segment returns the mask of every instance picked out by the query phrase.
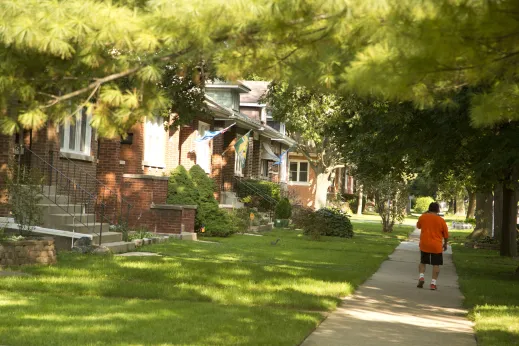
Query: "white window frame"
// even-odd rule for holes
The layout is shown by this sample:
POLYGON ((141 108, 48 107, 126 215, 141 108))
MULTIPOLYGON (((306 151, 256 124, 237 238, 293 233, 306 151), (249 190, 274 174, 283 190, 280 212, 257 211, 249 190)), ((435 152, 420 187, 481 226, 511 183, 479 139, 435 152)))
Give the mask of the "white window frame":
MULTIPOLYGON (((212 145, 212 140, 206 140, 204 141, 195 143, 196 149, 201 148, 201 146, 207 146, 207 148, 203 148, 208 151, 204 153, 205 150, 196 150, 196 162, 206 173, 211 174, 211 167, 212 145), (209 157, 200 157, 205 154, 209 157), (203 160, 207 160, 204 164, 203 160)), ((203 137, 206 131, 210 131, 210 124, 200 121, 198 123, 197 138, 203 137)))
POLYGON ((146 117, 144 124, 144 158, 143 165, 151 167, 165 168, 166 142, 166 132, 164 129, 164 124, 161 117, 153 117, 153 119, 146 117))
POLYGON ((305 160, 295 160, 291 159, 289 162, 288 169, 288 176, 289 184, 294 185, 310 185, 310 169, 311 169, 309 161, 305 160), (307 170, 306 181, 301 181, 300 178, 300 171, 301 173, 300 167, 301 163, 306 163, 307 165, 307 170), (292 163, 297 163, 297 180, 292 180, 292 172, 290 168, 290 167, 292 163))
POLYGON ((280 122, 280 128, 279 132, 284 135, 286 135, 286 124, 284 122, 280 122))
MULTIPOLYGON (((92 118, 91 113, 87 113, 86 120, 85 141, 83 150, 80 149, 81 144, 82 126, 82 117, 87 108, 82 108, 75 116, 75 148, 70 150, 70 133, 71 117, 66 118, 63 123, 60 127, 59 131, 62 131, 63 139, 60 143, 60 152, 65 153, 78 154, 88 156, 90 156, 91 152, 91 148, 92 130, 91 124, 92 118)), ((61 139, 61 133, 60 136, 61 139)))

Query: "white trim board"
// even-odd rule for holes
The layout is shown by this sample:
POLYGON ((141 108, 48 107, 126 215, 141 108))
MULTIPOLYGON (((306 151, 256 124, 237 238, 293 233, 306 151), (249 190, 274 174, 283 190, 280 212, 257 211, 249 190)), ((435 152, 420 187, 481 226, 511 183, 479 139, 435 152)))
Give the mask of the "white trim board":
MULTIPOLYGON (((67 231, 47 228, 35 226, 33 233, 38 233, 65 237, 77 239, 84 237, 88 238, 93 239, 94 234, 89 234, 67 231)), ((19 225, 15 223, 13 219, 9 218, 2 218, 5 220, 0 220, 0 224, 8 229, 19 229, 19 225)))

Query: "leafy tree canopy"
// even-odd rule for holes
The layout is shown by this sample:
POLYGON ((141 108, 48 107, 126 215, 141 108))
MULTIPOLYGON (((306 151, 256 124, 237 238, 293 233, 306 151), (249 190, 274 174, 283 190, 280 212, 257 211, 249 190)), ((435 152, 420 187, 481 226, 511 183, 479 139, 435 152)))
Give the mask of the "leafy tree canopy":
POLYGON ((480 126, 517 119, 518 86, 516 77, 519 58, 516 49, 519 3, 511 0, 489 2, 459 0, 391 1, 369 0, 356 1, 326 0, 211 0, 174 1, 170 0, 106 0, 102 1, 84 0, 8 0, 0 2, 0 128, 5 133, 13 133, 19 128, 39 128, 48 120, 60 121, 83 107, 91 108, 94 125, 103 136, 117 136, 144 116, 173 108, 167 91, 160 87, 168 66, 182 67, 177 72, 189 70, 193 62, 213 61, 215 72, 233 80, 254 73, 275 80, 288 80, 293 85, 303 85, 348 93, 353 90, 364 95, 380 95, 389 100, 409 100, 422 107, 454 102, 450 95, 465 86, 486 86, 485 92, 474 93, 470 98, 472 122, 480 126))

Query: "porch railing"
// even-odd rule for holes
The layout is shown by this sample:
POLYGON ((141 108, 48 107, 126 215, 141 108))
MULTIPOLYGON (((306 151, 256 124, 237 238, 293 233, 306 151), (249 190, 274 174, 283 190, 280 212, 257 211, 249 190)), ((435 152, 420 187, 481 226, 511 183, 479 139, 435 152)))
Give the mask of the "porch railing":
POLYGON ((266 208, 269 213, 271 220, 278 202, 276 199, 266 194, 255 186, 255 185, 248 182, 242 178, 235 176, 234 181, 235 192, 240 190, 245 191, 252 196, 256 196, 262 200, 266 206, 266 208))
MULTIPOLYGON (((103 218, 106 223, 113 224, 128 223, 129 219, 129 215, 132 205, 115 191, 111 189, 105 184, 99 180, 93 175, 70 159, 60 154, 60 152, 51 150, 49 153, 50 164, 79 184, 92 195, 96 195, 99 203, 105 206, 105 210, 103 218)), ((53 178, 51 175, 50 179, 51 183, 53 178)))
POLYGON ((32 171, 38 172, 42 179, 41 194, 64 212, 73 218, 73 224, 86 227, 99 237, 99 245, 102 241, 103 225, 120 223, 128 221, 131 204, 126 201, 84 169, 69 159, 60 156, 59 152, 49 151, 46 155, 38 154, 27 147, 20 147, 16 149, 18 169, 19 174, 24 175, 32 171), (81 205, 79 213, 74 206, 81 205))

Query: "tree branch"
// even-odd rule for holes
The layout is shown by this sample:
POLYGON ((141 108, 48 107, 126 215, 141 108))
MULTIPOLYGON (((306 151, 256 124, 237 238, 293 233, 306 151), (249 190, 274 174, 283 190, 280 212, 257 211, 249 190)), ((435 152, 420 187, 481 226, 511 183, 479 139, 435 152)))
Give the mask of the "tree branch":
POLYGON ((161 61, 165 62, 185 54, 192 49, 192 45, 178 52, 164 56, 159 57, 155 57, 148 62, 139 66, 117 73, 106 76, 102 78, 96 79, 86 87, 64 95, 60 96, 53 95, 47 94, 45 95, 54 98, 46 105, 40 108, 48 108, 53 106, 60 102, 73 98, 94 89, 94 91, 88 99, 90 99, 95 92, 102 84, 116 80, 133 74, 137 72, 145 67, 149 65, 154 61, 161 61))

